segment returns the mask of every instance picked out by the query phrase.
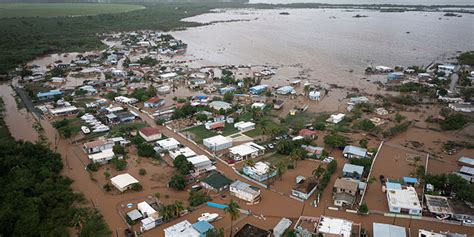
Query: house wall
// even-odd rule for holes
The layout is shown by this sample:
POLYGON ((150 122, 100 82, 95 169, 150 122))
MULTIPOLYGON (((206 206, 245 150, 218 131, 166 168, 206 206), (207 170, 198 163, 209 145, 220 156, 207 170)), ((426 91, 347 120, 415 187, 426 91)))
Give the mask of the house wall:
POLYGON ((211 150, 213 151, 215 150, 217 151, 222 150, 228 148, 230 148, 232 146, 232 142, 223 143, 219 144, 216 144, 215 148, 214 145, 210 143, 209 143, 204 140, 203 143, 203 144, 211 150))
POLYGON ((140 136, 146 140, 148 142, 154 141, 158 140, 162 138, 162 134, 160 133, 161 134, 156 134, 151 136, 147 136, 145 135, 141 132, 139 132, 140 136))
POLYGON ((249 193, 244 192, 241 190, 236 189, 231 187, 230 190, 230 194, 238 198, 249 202, 253 202, 257 199, 259 195, 256 195, 256 196, 249 193))

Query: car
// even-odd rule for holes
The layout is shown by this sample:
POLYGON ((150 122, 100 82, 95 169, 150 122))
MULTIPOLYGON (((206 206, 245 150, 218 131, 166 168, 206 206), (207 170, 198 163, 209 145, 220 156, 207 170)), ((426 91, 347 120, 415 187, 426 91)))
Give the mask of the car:
POLYGON ((133 232, 131 230, 127 228, 127 229, 124 230, 124 235, 127 237, 134 237, 135 236, 133 232))
POLYGON ((274 145, 273 144, 269 144, 267 145, 269 149, 273 149, 274 147, 274 145))

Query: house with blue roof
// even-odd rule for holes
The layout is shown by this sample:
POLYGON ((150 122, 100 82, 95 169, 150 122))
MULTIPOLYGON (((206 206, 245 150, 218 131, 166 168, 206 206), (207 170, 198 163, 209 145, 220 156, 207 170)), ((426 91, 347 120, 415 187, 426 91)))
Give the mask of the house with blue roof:
POLYGON ((257 95, 262 93, 266 91, 268 87, 268 85, 259 85, 249 88, 249 92, 252 94, 257 95))
POLYGON ((387 75, 387 79, 388 81, 401 80, 405 78, 405 74, 402 72, 392 72, 387 75))
POLYGON ((213 229, 215 227, 206 221, 200 221, 193 224, 192 225, 193 228, 198 231, 200 235, 199 237, 206 237, 207 232, 213 229))
POLYGON ((361 178, 363 174, 364 168, 363 166, 356 165, 345 163, 347 164, 344 164, 342 172, 343 177, 350 178, 358 180, 361 178))
POLYGON ((355 146, 349 145, 345 147, 343 151, 343 154, 345 158, 366 158, 367 156, 367 149, 355 146))
POLYGON ((219 93, 222 95, 226 95, 225 94, 234 92, 237 89, 234 87, 224 87, 219 89, 219 93))
POLYGON ((47 92, 38 92, 37 94, 37 98, 41 101, 54 99, 57 96, 62 96, 63 94, 64 93, 59 90, 51 90, 47 92))
POLYGON ((417 178, 411 177, 403 177, 403 181, 405 185, 406 184, 408 186, 414 186, 418 185, 418 181, 417 178))

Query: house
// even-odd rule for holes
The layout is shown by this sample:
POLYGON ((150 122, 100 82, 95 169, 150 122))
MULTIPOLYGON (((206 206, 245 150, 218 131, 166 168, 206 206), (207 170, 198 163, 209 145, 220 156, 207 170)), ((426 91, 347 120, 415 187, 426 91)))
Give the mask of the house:
POLYGON ((277 110, 281 109, 284 105, 284 101, 282 100, 276 100, 274 104, 274 109, 277 110))
POLYGON ((364 167, 362 166, 350 164, 347 163, 343 165, 342 176, 346 178, 350 178, 358 180, 362 177, 364 169, 364 167))
POLYGON ((175 79, 178 77, 178 74, 174 72, 168 72, 170 73, 165 73, 160 75, 160 79, 163 80, 167 81, 175 79))
POLYGON ((282 237, 288 228, 291 226, 292 222, 292 221, 286 218, 282 218, 279 222, 273 229, 273 236, 276 237, 282 237))
POLYGON ((338 114, 334 114, 329 117, 326 121, 332 123, 336 124, 340 122, 344 119, 345 115, 345 114, 340 113, 338 114))
POLYGON ((196 154, 193 150, 188 147, 182 147, 184 148, 179 148, 174 150, 170 150, 169 153, 170 157, 174 160, 177 157, 181 155, 182 155, 186 158, 190 158, 191 157, 196 156, 196 154))
POLYGON ((267 85, 261 84, 263 85, 252 86, 254 87, 249 88, 249 92, 252 94, 257 95, 262 93, 266 91, 268 87, 268 85, 267 85))
POLYGON ((467 103, 452 103, 448 105, 449 108, 457 112, 462 112, 469 113, 474 112, 474 105, 467 103))
POLYGON ((439 233, 431 231, 420 229, 418 231, 418 237, 468 237, 468 235, 466 234, 453 233, 448 231, 449 232, 441 232, 439 233))
POLYGON ((319 182, 319 180, 314 177, 311 177, 307 179, 301 179, 295 186, 292 190, 291 195, 300 199, 305 200, 309 199, 312 194, 317 190, 319 182))
POLYGON ((174 225, 164 229, 164 236, 167 237, 201 237, 201 233, 195 229, 189 221, 185 220, 174 225))
POLYGON ((313 140, 317 138, 317 132, 315 131, 304 128, 305 129, 301 129, 298 133, 298 136, 301 136, 307 139, 309 139, 313 140))
POLYGON ((469 167, 474 168, 474 160, 473 158, 465 157, 463 156, 458 159, 458 164, 462 166, 466 166, 469 167))
POLYGON ((160 140, 156 142, 156 145, 162 150, 169 151, 177 149, 180 145, 180 144, 176 139, 172 138, 165 138, 167 139, 160 140))
POLYGON ((405 212, 411 215, 421 215, 422 208, 416 191, 414 187, 409 187, 405 189, 392 188, 387 186, 387 196, 388 204, 390 212, 397 213, 405 212))
POLYGON ((259 161, 252 166, 247 165, 243 167, 243 173, 248 176, 257 181, 261 182, 266 180, 276 175, 276 170, 272 171, 270 169, 270 164, 267 162, 263 162, 259 161))
POLYGON ((225 121, 209 121, 204 124, 204 125, 207 130, 211 130, 225 127, 225 121))
POLYGON ((418 186, 419 183, 417 178, 412 177, 408 177, 406 176, 402 178, 403 183, 407 186, 411 186, 413 187, 418 186))
POLYGON ((57 97, 61 97, 63 94, 64 93, 59 90, 51 90, 47 92, 38 92, 37 95, 38 100, 42 101, 49 100, 53 99, 57 97))
POLYGON ((314 91, 310 91, 308 95, 309 99, 312 100, 318 101, 321 100, 321 93, 320 91, 316 91, 312 90, 314 91))
POLYGON ((385 108, 381 107, 378 108, 377 107, 375 111, 378 115, 383 116, 388 114, 388 112, 385 108))
POLYGON ((233 160, 238 161, 245 160, 251 158, 255 158, 265 153, 265 148, 257 144, 252 142, 248 142, 237 146, 231 147, 229 150, 229 155, 233 160))
POLYGON ((448 198, 443 196, 425 195, 426 205, 428 209, 432 214, 443 217, 444 218, 449 217, 453 217, 454 213, 448 200, 448 198))
POLYGON ((210 172, 208 171, 216 170, 216 168, 208 157, 204 155, 198 155, 200 156, 196 156, 188 158, 187 159, 188 161, 193 164, 194 169, 193 172, 195 175, 199 175, 203 173, 210 172))
POLYGON ((455 174, 461 177, 469 182, 473 183, 474 181, 474 168, 468 167, 463 165, 459 171, 454 173, 455 174))
POLYGON ((148 203, 144 201, 139 203, 138 202, 137 207, 138 211, 140 212, 142 216, 146 218, 147 217, 151 216, 156 213, 158 212, 148 204, 148 203))
POLYGON ((228 93, 232 93, 237 89, 234 87, 224 87, 219 89, 219 93, 222 95, 224 95, 228 93))
POLYGON ((238 198, 246 201, 250 203, 251 204, 258 204, 261 198, 260 194, 260 190, 259 188, 238 180, 236 180, 229 186, 230 194, 238 198))
POLYGON ((205 178, 200 182, 201 186, 209 190, 216 192, 221 192, 227 189, 232 182, 232 181, 222 174, 218 172, 214 172, 205 178))
POLYGON ((293 93, 294 93, 294 88, 291 86, 284 86, 279 88, 278 88, 276 92, 277 94, 286 95, 293 93))
POLYGON ((234 126, 236 128, 241 132, 245 132, 255 129, 255 123, 251 122, 240 121, 240 122, 235 123, 234 126))
POLYGON ((351 103, 355 104, 359 104, 368 103, 369 101, 369 99, 368 98, 364 96, 359 96, 361 97, 352 97, 350 100, 351 103))
POLYGON ((133 184, 138 183, 140 182, 128 173, 124 173, 111 178, 111 182, 113 186, 114 186, 121 192, 123 192, 131 188, 133 184))
POLYGON ((114 113, 120 123, 132 122, 133 121, 138 117, 136 113, 132 111, 124 111, 120 112, 114 113))
POLYGON ((135 98, 130 98, 123 96, 118 96, 114 98, 114 101, 120 103, 127 104, 131 104, 129 105, 137 103, 139 101, 135 98))
POLYGON ((333 193, 334 205, 339 207, 346 206, 352 206, 354 203, 356 199, 356 195, 358 190, 359 184, 359 182, 351 179, 346 179, 338 178, 335 182, 333 189, 333 193))
POLYGON ((374 221, 373 226, 373 237, 407 237, 406 232, 405 227, 404 227, 393 225, 382 223, 375 223, 374 221))
MULTIPOLYGON (((321 234, 324 236, 331 236, 350 237, 355 235, 352 235, 354 223, 351 221, 343 219, 335 218, 324 216, 320 216, 316 229, 317 234, 321 234)), ((357 237, 359 235, 358 231, 357 233, 357 237)))
POLYGON ((319 147, 308 145, 302 145, 301 147, 307 152, 306 155, 308 157, 316 159, 322 158, 321 157, 323 153, 324 149, 323 147, 319 147))
POLYGON ((215 227, 206 221, 199 221, 193 224, 192 223, 192 227, 200 233, 199 237, 205 237, 207 236, 207 232, 213 229, 215 227))
POLYGON ((203 145, 207 147, 209 150, 214 151, 218 151, 229 148, 230 147, 233 145, 233 141, 231 138, 222 136, 223 135, 216 135, 218 136, 211 137, 204 139, 203 140, 203 145))
POLYGON ((85 85, 81 87, 79 87, 80 90, 85 91, 88 95, 92 95, 97 94, 97 89, 96 89, 91 85, 85 85))
POLYGON ((165 103, 165 99, 161 99, 157 97, 153 97, 151 98, 145 102, 144 103, 144 107, 147 108, 154 108, 163 106, 165 103))
POLYGON ((393 70, 393 68, 385 66, 376 66, 375 69, 375 71, 383 73, 390 72, 394 71, 393 70))
POLYGON ((387 75, 387 79, 389 82, 392 81, 399 80, 403 80, 405 78, 405 74, 402 72, 392 72, 387 75))
POLYGON ((229 103, 222 101, 214 101, 210 102, 208 106, 213 109, 220 111, 221 109, 223 110, 227 110, 232 108, 232 105, 229 103))
POLYGON ((262 110, 265 109, 266 105, 265 103, 257 102, 256 102, 252 104, 251 107, 253 109, 258 109, 262 110))
POLYGON ((150 230, 163 223, 163 216, 160 216, 158 212, 157 212, 146 202, 142 202, 137 204, 138 209, 141 213, 144 218, 140 222, 140 231, 143 232, 150 230))
POLYGON ((70 115, 75 114, 80 111, 78 109, 78 108, 74 106, 62 106, 64 107, 60 107, 49 109, 49 113, 54 116, 58 117, 59 116, 66 116, 70 115))
POLYGON ((349 145, 345 147, 343 151, 343 154, 345 158, 363 158, 367 157, 367 149, 355 146, 349 145))
POLYGON ((157 128, 153 127, 146 127, 139 130, 139 134, 145 141, 150 142, 155 141, 161 139, 162 135, 161 130, 157 128))
POLYGON ((270 231, 266 230, 260 228, 247 223, 236 233, 235 233, 234 237, 270 237, 271 235, 270 231))
MULTIPOLYGON (((93 163, 106 164, 116 156, 111 147, 110 149, 102 150, 101 152, 88 155, 88 157, 91 161, 93 163)), ((119 159, 123 159, 121 155, 117 155, 118 160, 119 159)))
POLYGON ((444 72, 444 73, 449 75, 449 74, 453 73, 456 67, 457 66, 453 65, 446 64, 444 65, 438 65, 438 71, 440 71, 444 72))
POLYGON ((127 217, 132 221, 136 221, 143 218, 143 215, 136 209, 133 210, 129 212, 127 212, 127 217))

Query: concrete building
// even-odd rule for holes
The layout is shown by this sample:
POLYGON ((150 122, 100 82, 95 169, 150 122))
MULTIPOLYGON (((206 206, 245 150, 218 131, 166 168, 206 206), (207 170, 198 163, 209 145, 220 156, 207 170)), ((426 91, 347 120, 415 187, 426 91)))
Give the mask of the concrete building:
POLYGON ((187 158, 189 158, 195 156, 196 156, 196 154, 193 150, 188 147, 182 147, 184 148, 179 148, 174 150, 170 150, 169 153, 170 157, 174 160, 177 157, 181 155, 182 155, 187 158))
POLYGON ((233 160, 238 161, 245 160, 251 158, 255 158, 265 153, 265 148, 257 144, 252 142, 248 142, 237 146, 231 147, 229 150, 229 155, 233 160))
POLYGON ((203 155, 198 155, 200 156, 196 156, 188 158, 187 159, 188 161, 193 164, 194 168, 194 169, 193 173, 196 175, 200 175, 200 174, 208 172, 214 170, 216 170, 216 168, 212 163, 212 162, 207 156, 203 155))
MULTIPOLYGON (((107 149, 100 152, 89 155, 88 156, 92 163, 105 164, 109 162, 111 160, 116 156, 112 148, 108 149, 107 149)), ((123 159, 121 155, 117 155, 118 160, 119 159, 123 159)))
POLYGON ((336 124, 340 122, 344 119, 345 115, 345 114, 340 113, 338 114, 334 114, 329 117, 326 121, 332 123, 336 124))
POLYGON ((261 182, 266 180, 276 175, 276 170, 272 171, 270 171, 270 164, 266 162, 258 162, 253 166, 249 166, 247 165, 243 167, 243 173, 248 176, 257 181, 261 182))
POLYGON ((222 109, 223 110, 227 110, 232 108, 232 105, 229 103, 222 101, 213 101, 211 102, 210 102, 208 106, 213 109, 218 110, 218 111, 222 109))
POLYGON ((469 167, 474 168, 474 159, 472 158, 467 157, 463 156, 458 159, 458 164, 462 166, 466 166, 469 167))
POLYGON ((306 200, 309 199, 312 194, 317 190, 319 182, 315 177, 311 177, 307 179, 303 179, 295 185, 291 192, 291 195, 302 200, 306 200))
POLYGON ((128 173, 124 173, 111 178, 111 182, 113 186, 114 186, 121 192, 123 192, 131 188, 132 185, 136 183, 139 183, 139 181, 129 174, 128 173))
POLYGON ((144 107, 147 108, 155 108, 163 106, 165 104, 165 100, 157 97, 153 97, 151 98, 145 102, 144 103, 144 107))
POLYGON ((146 127, 139 130, 139 134, 145 141, 150 142, 158 140, 162 138, 162 134, 160 129, 153 127, 146 127))
POLYGON ((336 218, 329 217, 325 216, 321 216, 318 223, 316 229, 316 231, 319 235, 319 233, 323 234, 323 236, 331 236, 350 237, 354 235, 352 235, 353 227, 353 222, 348 220, 336 218))
POLYGON ((343 177, 348 178, 352 178, 358 180, 362 177, 364 169, 364 167, 362 166, 345 163, 347 164, 344 164, 342 172, 343 177))
POLYGON ((249 87, 249 92, 252 94, 257 95, 262 93, 266 91, 268 87, 268 85, 263 84, 261 85, 254 86, 250 88, 249 87))
POLYGON ((333 189, 333 193, 334 205, 339 207, 346 206, 352 206, 354 203, 356 199, 357 191, 358 193, 359 182, 351 179, 344 179, 338 178, 335 182, 333 189))
POLYGON ((167 237, 201 237, 201 235, 192 225, 189 221, 185 220, 183 221, 178 223, 174 225, 164 229, 164 236, 167 237))
POLYGON ((453 209, 452 209, 447 197, 442 196, 426 195, 425 194, 426 204, 426 205, 428 209, 432 214, 445 218, 452 217, 454 214, 453 209))
POLYGON ((168 138, 166 139, 160 140, 156 142, 156 143, 160 149, 168 151, 174 150, 179 148, 180 144, 176 139, 172 138, 168 138))
POLYGON ((245 132, 255 129, 255 123, 251 122, 240 121, 240 122, 235 123, 234 126, 236 128, 241 132, 245 132))
POLYGON ((350 146, 346 146, 343 151, 343 154, 345 158, 363 158, 367 157, 367 149, 355 146, 349 145, 350 146))
POLYGON ((381 223, 375 223, 374 221, 373 226, 373 237, 407 237, 405 227, 381 223))
POLYGON ((422 210, 421 205, 416 191, 414 187, 409 187, 405 189, 397 189, 387 188, 386 193, 387 191, 387 198, 390 212, 396 213, 400 213, 404 212, 413 215, 421 215, 422 210))
POLYGON ((232 181, 222 174, 217 172, 214 172, 208 176, 202 180, 201 179, 200 185, 209 190, 213 191, 217 193, 226 190, 232 182, 232 181))
POLYGON ((293 93, 294 93, 294 88, 291 86, 284 86, 279 88, 278 88, 276 92, 277 94, 286 95, 293 93))
POLYGON ((115 144, 113 142, 105 140, 98 140, 89 142, 83 144, 83 149, 87 154, 91 154, 100 152, 105 150, 112 149, 115 144))
POLYGON ((218 136, 211 137, 204 139, 203 140, 203 145, 207 147, 209 150, 214 151, 219 151, 231 147, 233 143, 233 141, 231 138, 222 136, 223 135, 216 135, 218 136))
POLYGON ((238 198, 246 201, 250 203, 251 204, 255 204, 259 202, 261 198, 260 194, 260 190, 259 188, 238 180, 236 180, 229 186, 230 194, 238 198))

